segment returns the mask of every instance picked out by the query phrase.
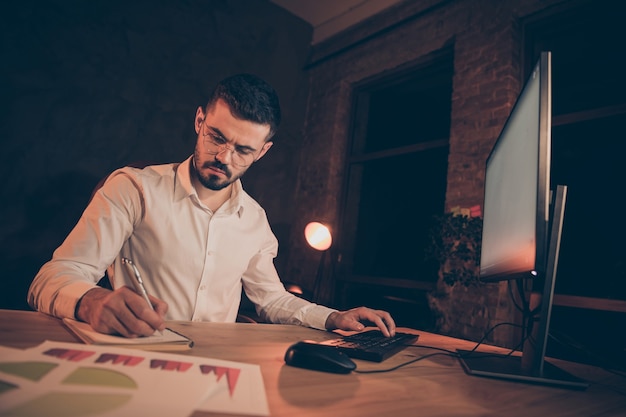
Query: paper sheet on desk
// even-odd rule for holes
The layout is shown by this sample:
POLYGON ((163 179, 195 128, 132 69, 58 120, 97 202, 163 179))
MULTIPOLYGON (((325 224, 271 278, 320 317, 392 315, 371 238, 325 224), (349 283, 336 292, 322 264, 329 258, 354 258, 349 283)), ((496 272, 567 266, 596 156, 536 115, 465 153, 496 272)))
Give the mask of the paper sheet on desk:
POLYGON ((258 385, 245 386, 255 380, 254 371, 259 371, 255 366, 206 358, 155 352, 148 352, 116 347, 108 347, 47 341, 37 347, 24 350, 0 349, 0 415, 49 416, 82 415, 86 416, 98 411, 98 416, 156 415, 187 416, 197 409, 212 411, 240 413, 249 407, 268 410, 264 392, 252 391, 257 395, 249 396, 247 389, 259 389, 258 385), (250 399, 257 400, 262 397, 260 404, 250 404, 250 399), (236 401, 245 401, 244 406, 237 406, 236 401))
POLYGON ((264 416, 269 416, 269 412, 263 380, 259 365, 237 363, 240 368, 241 372, 237 381, 237 387, 231 395, 223 385, 210 394, 196 409, 200 411, 253 415, 264 416))

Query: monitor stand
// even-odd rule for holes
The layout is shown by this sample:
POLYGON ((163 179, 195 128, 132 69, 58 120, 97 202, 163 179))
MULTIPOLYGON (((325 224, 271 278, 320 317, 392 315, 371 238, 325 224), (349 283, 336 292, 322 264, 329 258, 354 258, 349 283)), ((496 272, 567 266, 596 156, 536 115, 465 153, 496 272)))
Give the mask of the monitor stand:
POLYGON ((496 378, 545 385, 553 385, 568 388, 585 390, 588 386, 588 382, 576 377, 556 366, 544 360, 542 372, 527 371, 522 368, 522 356, 504 355, 465 350, 456 350, 460 355, 460 360, 465 372, 471 375, 496 378))
POLYGON ((463 350, 458 350, 460 362, 467 374, 513 380, 523 382, 557 386, 569 388, 584 389, 588 388, 588 383, 545 361, 545 355, 559 252, 565 206, 567 187, 563 185, 558 185, 552 204, 551 226, 543 293, 532 293, 531 298, 531 304, 540 305, 541 310, 538 325, 533 326, 533 334, 524 346, 522 356, 505 355, 463 350))

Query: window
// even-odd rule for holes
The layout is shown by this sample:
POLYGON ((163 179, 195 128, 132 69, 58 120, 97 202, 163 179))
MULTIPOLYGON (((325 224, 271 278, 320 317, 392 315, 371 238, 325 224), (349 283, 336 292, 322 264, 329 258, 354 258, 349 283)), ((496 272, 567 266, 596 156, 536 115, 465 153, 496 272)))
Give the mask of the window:
MULTIPOLYGON (((428 241, 428 230, 433 215, 443 213, 445 201, 452 80, 452 59, 449 51, 433 57, 409 70, 370 81, 356 87, 354 93, 352 143, 347 162, 347 179, 342 215, 341 257, 339 267, 339 280, 364 286, 363 296, 374 293, 380 298, 400 300, 410 304, 416 300, 406 291, 431 289, 437 279, 437 266, 424 259, 424 248, 428 241), (378 291, 372 291, 372 286, 378 286, 378 291)), ((357 299, 354 303, 376 305, 380 300, 357 299)), ((349 292, 353 298, 359 298, 359 292, 353 288, 349 292)), ((394 311, 402 310, 396 305, 394 311)))
POLYGON ((552 50, 553 80, 552 183, 568 185, 568 198, 556 289, 563 293, 599 297, 626 299, 626 265, 623 260, 626 247, 623 237, 626 233, 626 223, 622 219, 620 206, 624 175, 621 167, 626 150, 626 135, 622 132, 626 121, 626 57, 623 51, 624 29, 618 11, 593 4, 527 25, 527 63, 542 50, 552 50))
MULTIPOLYGON (((626 337, 622 330, 626 324, 626 313, 620 311, 619 303, 607 303, 602 299, 626 300, 626 264, 624 260, 626 227, 621 207, 623 184, 623 161, 626 154, 626 135, 622 132, 626 121, 626 59, 623 42, 626 37, 622 19, 616 5, 608 2, 597 2, 525 23, 525 62, 531 63, 541 50, 552 50, 553 95, 552 144, 552 184, 567 184, 568 190, 564 225, 555 291, 556 295, 551 331, 563 340, 574 341, 607 360, 613 353, 623 361, 623 353, 626 349, 626 337), (582 308, 572 308, 572 297, 591 297, 582 308)), ((581 360, 577 353, 571 359, 581 360)), ((556 356, 569 356, 560 353, 556 356)))

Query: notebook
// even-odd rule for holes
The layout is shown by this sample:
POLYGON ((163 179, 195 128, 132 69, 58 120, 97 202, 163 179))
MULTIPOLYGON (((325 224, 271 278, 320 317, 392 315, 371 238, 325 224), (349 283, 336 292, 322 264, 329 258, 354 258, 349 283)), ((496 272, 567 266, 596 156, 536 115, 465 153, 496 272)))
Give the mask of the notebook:
POLYGON ((150 336, 133 338, 128 338, 121 336, 112 335, 100 333, 96 331, 87 323, 67 318, 63 318, 63 323, 79 338, 86 344, 104 345, 134 348, 149 350, 169 351, 174 350, 186 350, 193 347, 194 342, 186 336, 167 328, 163 332, 163 334, 156 333, 150 336))

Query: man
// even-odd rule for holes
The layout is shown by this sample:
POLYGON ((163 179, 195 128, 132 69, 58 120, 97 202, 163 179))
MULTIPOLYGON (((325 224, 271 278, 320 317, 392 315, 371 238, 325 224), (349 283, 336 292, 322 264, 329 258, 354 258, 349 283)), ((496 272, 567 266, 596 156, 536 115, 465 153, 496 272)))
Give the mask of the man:
POLYGON ((148 335, 165 327, 164 320, 180 320, 234 322, 237 314, 242 287, 262 318, 270 322, 298 324, 321 329, 362 330, 365 324, 375 324, 386 336, 395 334, 395 324, 388 312, 361 307, 346 311, 338 311, 306 301, 287 292, 280 281, 273 263, 279 245, 269 226, 265 212, 243 189, 239 179, 253 163, 263 157, 273 144, 271 140, 280 122, 280 108, 278 98, 272 87, 256 76, 241 73, 221 81, 213 91, 205 108, 197 108, 194 122, 197 138, 194 154, 183 163, 149 166, 143 169, 127 167, 113 172, 94 196, 72 232, 35 277, 28 293, 28 302, 36 310, 59 317, 71 317, 90 323, 95 330, 104 333, 118 333, 127 337, 148 335), (151 306, 133 288, 133 271, 124 264, 123 258, 130 259, 142 275, 151 306), (113 291, 96 285, 107 269, 113 291))

